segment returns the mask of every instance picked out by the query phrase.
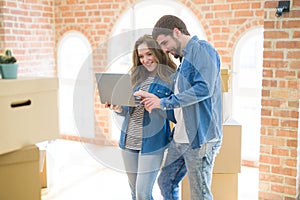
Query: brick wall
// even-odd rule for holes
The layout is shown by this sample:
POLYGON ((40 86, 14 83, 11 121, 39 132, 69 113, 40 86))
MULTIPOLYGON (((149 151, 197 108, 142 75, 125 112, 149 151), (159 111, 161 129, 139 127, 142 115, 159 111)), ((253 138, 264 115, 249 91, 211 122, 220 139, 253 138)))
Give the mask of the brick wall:
POLYGON ((3 5, 2 7, 3 2, 0 2, 0 41, 3 41, 1 42, 0 43, 0 50, 3 51, 4 47, 4 27, 3 12, 3 5))
POLYGON ((0 5, 0 17, 1 21, 0 32, 0 51, 3 52, 4 48, 11 48, 18 61, 19 67, 19 76, 55 76, 56 74, 54 47, 55 42, 54 37, 54 16, 52 0, 33 0, 29 1, 11 0, 1 0, 0 5))
POLYGON ((275 17, 275 8, 279 5, 277 1, 265 1, 264 44, 263 81, 261 125, 261 150, 259 171, 260 170, 259 198, 271 200, 288 199, 296 199, 299 192, 299 168, 298 164, 299 160, 298 122, 299 118, 300 76, 300 2, 295 0, 291 5, 291 13, 284 13, 282 17, 275 17))

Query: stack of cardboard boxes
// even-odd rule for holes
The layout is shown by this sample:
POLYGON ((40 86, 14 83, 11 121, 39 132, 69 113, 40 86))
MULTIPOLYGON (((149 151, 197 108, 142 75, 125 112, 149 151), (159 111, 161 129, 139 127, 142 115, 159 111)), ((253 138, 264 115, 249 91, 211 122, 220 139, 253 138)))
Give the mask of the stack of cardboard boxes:
POLYGON ((37 143, 58 138, 59 134, 58 117, 58 78, 19 78, 17 79, 0 79, 0 125, 1 129, 0 138, 0 199, 7 200, 41 200, 41 178, 40 180, 42 158, 40 158, 40 150, 36 145, 37 143))
POLYGON ((239 123, 232 119, 228 119, 223 125, 223 139, 221 148, 219 153, 216 158, 213 173, 212 191, 214 196, 214 200, 226 200, 224 199, 233 200, 238 200, 238 175, 241 171, 241 146, 242 128, 239 123))
MULTIPOLYGON (((212 188, 212 192, 215 200, 238 200, 238 175, 241 171, 241 125, 232 119, 228 119, 223 125, 223 139, 221 148, 219 153, 216 158, 213 171, 212 188)), ((182 200, 190 200, 190 195, 188 177, 186 176, 182 182, 182 200)))
MULTIPOLYGON (((223 138, 222 145, 220 151, 215 160, 213 172, 212 183, 212 192, 215 200, 238 200, 238 175, 241 171, 241 148, 242 126, 232 118, 228 118, 223 124, 223 138)), ((181 192, 182 200, 190 200, 190 193, 189 189, 188 176, 186 176, 182 182, 182 188, 181 192)), ((224 69, 221 71, 222 79, 223 93, 228 92, 228 71, 224 69)))

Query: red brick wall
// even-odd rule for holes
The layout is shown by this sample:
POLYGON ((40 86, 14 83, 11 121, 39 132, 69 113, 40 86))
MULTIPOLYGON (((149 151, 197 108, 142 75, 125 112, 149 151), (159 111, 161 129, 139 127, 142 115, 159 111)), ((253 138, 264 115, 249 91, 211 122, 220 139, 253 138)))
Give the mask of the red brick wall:
POLYGON ((55 42, 54 37, 54 16, 52 0, 33 0, 29 1, 11 0, 1 0, 0 5, 1 20, 0 33, 0 50, 2 53, 4 48, 11 48, 18 61, 19 67, 19 76, 55 76, 56 74, 54 47, 55 42))
POLYGON ((0 42, 1 40, 0 45, 0 49, 2 52, 5 47, 4 46, 4 28, 3 13, 2 15, 3 11, 3 2, 0 2, 0 42))
POLYGON ((261 126, 261 147, 260 164, 259 168, 260 172, 260 187, 259 198, 271 200, 288 199, 296 199, 299 192, 299 169, 297 163, 299 159, 298 146, 299 129, 298 125, 299 115, 300 79, 300 2, 296 1, 292 4, 290 13, 284 13, 282 17, 275 17, 275 9, 278 5, 278 1, 265 1, 264 44, 263 80, 261 126))

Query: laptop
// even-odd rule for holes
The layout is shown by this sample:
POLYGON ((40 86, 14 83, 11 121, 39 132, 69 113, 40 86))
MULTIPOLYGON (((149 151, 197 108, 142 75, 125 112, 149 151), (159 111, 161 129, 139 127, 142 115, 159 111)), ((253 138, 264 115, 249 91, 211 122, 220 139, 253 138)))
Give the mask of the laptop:
POLYGON ((95 73, 100 100, 101 104, 109 103, 107 104, 126 106, 135 106, 139 105, 139 100, 138 98, 133 96, 133 88, 131 83, 130 76, 129 74, 114 73, 109 73, 105 72, 105 73, 95 73))

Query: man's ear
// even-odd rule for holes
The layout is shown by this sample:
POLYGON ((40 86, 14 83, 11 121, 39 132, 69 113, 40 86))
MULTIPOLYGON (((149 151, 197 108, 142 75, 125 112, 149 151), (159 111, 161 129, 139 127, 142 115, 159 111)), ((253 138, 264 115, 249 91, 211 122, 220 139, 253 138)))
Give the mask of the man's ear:
POLYGON ((181 32, 178 28, 174 28, 173 30, 173 34, 174 38, 178 38, 177 39, 181 36, 181 32))

